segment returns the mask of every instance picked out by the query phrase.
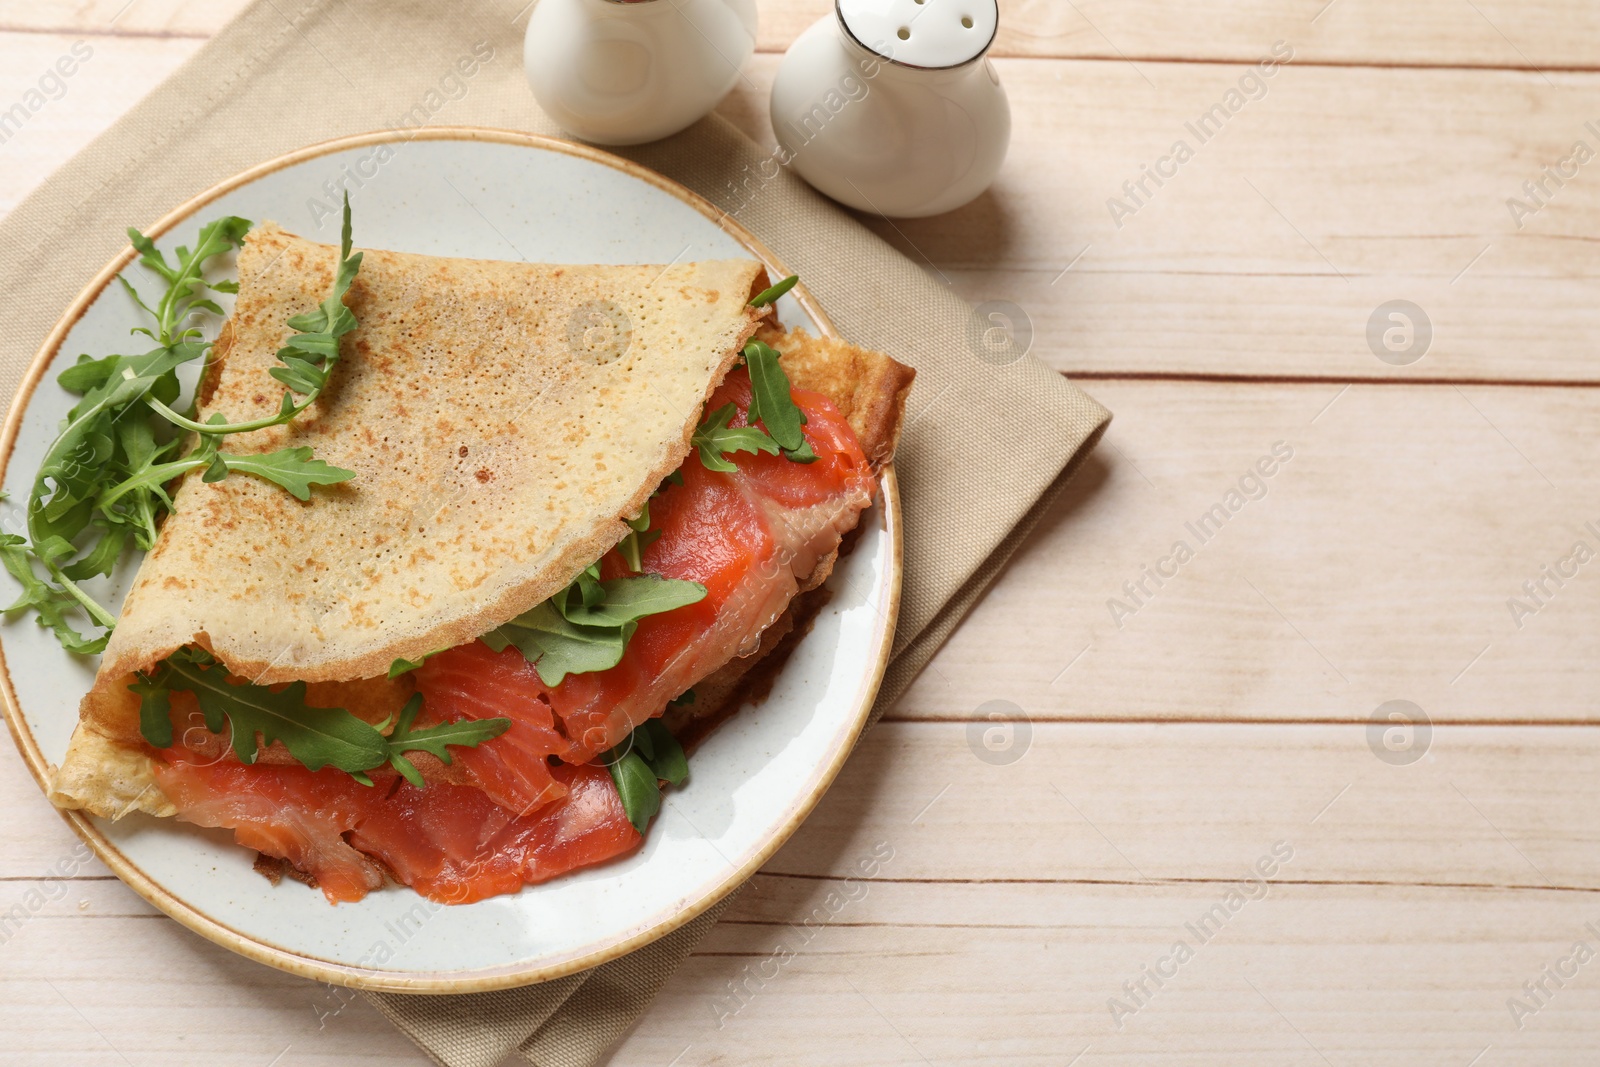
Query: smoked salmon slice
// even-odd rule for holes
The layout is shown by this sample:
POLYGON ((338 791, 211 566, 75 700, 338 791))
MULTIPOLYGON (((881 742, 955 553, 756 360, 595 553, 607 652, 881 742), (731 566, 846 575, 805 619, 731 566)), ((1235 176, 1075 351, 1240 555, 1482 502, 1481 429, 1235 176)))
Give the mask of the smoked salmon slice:
POLYGON ((342 772, 330 769, 313 772, 300 765, 244 765, 230 758, 209 758, 179 747, 165 750, 154 768, 158 784, 178 809, 181 818, 198 826, 230 828, 241 845, 284 860, 313 877, 330 902, 357 901, 384 883, 383 871, 373 860, 349 844, 343 835, 356 827, 366 811, 366 801, 355 790, 370 791, 342 772))
POLYGON ((439 783, 420 790, 393 776, 377 779, 372 787, 363 786, 344 773, 330 768, 313 772, 300 765, 243 765, 231 760, 205 761, 182 749, 170 749, 156 768, 158 782, 185 820, 202 826, 230 828, 241 845, 284 859, 313 877, 330 902, 356 901, 383 884, 385 870, 429 899, 444 904, 469 903, 612 859, 634 849, 643 838, 629 821, 607 770, 594 766, 558 766, 552 771, 564 794, 532 816, 517 817, 476 788, 439 783))
POLYGON ((566 794, 566 788, 553 777, 546 758, 568 747, 554 724, 552 709, 541 688, 535 669, 517 649, 508 647, 497 654, 479 640, 429 659, 417 674, 425 698, 419 720, 424 726, 464 719, 510 718, 512 726, 492 743, 453 751, 452 779, 482 790, 495 803, 515 814, 529 814, 566 794))
POLYGON ((473 787, 430 785, 421 791, 405 783, 352 832, 350 840, 358 849, 378 856, 399 879, 433 901, 461 905, 512 891, 631 852, 643 839, 631 824, 608 771, 604 767, 556 765, 552 772, 564 788, 563 797, 529 817, 515 817, 473 787))

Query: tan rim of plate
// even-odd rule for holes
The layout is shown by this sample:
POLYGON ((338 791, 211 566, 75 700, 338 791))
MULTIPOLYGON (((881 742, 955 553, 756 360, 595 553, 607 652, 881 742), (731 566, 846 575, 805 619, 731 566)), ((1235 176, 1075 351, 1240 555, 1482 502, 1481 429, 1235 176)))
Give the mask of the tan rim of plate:
MULTIPOLYGON (((148 902, 196 933, 246 957, 300 976, 354 988, 422 994, 461 994, 530 985, 589 969, 643 947, 695 918, 753 875, 790 837, 832 783, 864 727, 888 663, 900 597, 902 558, 900 505, 896 475, 891 463, 881 473, 883 516, 891 545, 889 602, 879 616, 876 661, 857 694, 849 734, 830 759, 815 790, 798 802, 778 832, 747 862, 698 899, 642 933, 575 959, 523 970, 496 968, 473 972, 420 972, 398 975, 303 956, 246 935, 201 912, 154 882, 78 811, 60 811, 73 829, 117 876, 148 902)), ((594 148, 549 137, 501 129, 443 126, 424 128, 402 137, 394 131, 375 131, 314 144, 251 167, 180 205, 144 231, 156 239, 223 195, 288 166, 335 152, 387 142, 416 140, 490 142, 556 152, 605 165, 665 191, 716 223, 765 265, 774 279, 790 273, 770 250, 750 232, 697 194, 641 165, 594 148)), ((0 480, 4 477, 27 406, 68 332, 109 283, 136 258, 131 245, 109 262, 77 296, 47 336, 32 361, 0 431, 0 480)), ((34 778, 46 790, 51 770, 22 715, 3 650, 0 646, 0 695, 7 724, 34 778)), ((825 337, 839 337, 829 319, 801 284, 791 292, 825 337)))

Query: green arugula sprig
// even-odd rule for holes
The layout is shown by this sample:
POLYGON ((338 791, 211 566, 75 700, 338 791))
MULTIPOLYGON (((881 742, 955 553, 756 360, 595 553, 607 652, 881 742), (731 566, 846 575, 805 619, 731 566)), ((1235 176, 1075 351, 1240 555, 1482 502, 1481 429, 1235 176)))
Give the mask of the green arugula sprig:
POLYGON ((635 729, 624 743, 601 757, 611 775, 630 821, 638 832, 644 833, 649 823, 658 812, 661 804, 661 782, 679 786, 688 776, 687 759, 678 742, 659 719, 650 719, 635 729))
POLYGON ((136 327, 130 332, 143 334, 163 346, 171 345, 173 339, 198 334, 198 329, 191 327, 179 330, 179 323, 189 321, 193 312, 199 308, 221 316, 223 310, 205 295, 207 290, 223 293, 237 293, 237 283, 232 281, 207 282, 202 274, 210 260, 234 248, 242 247, 243 238, 251 226, 251 221, 229 215, 202 227, 194 250, 179 246, 175 251, 176 263, 169 264, 152 240, 131 226, 126 231, 131 244, 140 255, 140 264, 167 282, 167 290, 155 308, 148 307, 125 276, 119 275, 118 280, 134 301, 156 320, 156 328, 136 327))
POLYGON ((625 520, 629 531, 617 545, 616 550, 630 571, 636 573, 643 572, 642 552, 662 535, 662 530, 652 530, 648 499, 636 519, 625 520))
MULTIPOLYGON (((70 617, 77 609, 87 610, 95 622, 110 626, 101 618, 111 618, 97 603, 83 595, 71 581, 63 576, 56 582, 41 579, 35 569, 34 560, 39 558, 28 545, 27 538, 12 534, 0 534, 0 562, 22 587, 21 595, 3 610, 7 613, 27 609, 34 610, 40 625, 50 629, 67 651, 82 655, 96 654, 104 649, 110 631, 93 637, 79 633, 70 617)), ((120 552, 120 545, 113 543, 112 547, 120 552)))
POLYGON ((439 649, 422 654, 417 660, 410 660, 403 658, 397 658, 393 660, 387 672, 387 677, 392 680, 406 673, 417 670, 429 659, 447 650, 439 649))
POLYGON ((737 410, 736 405, 730 402, 710 413, 690 438, 692 446, 698 449, 702 464, 710 471, 729 473, 737 470, 736 465, 724 457, 728 454, 740 452, 778 454, 780 447, 767 432, 755 426, 732 427, 728 425, 737 410))
MULTIPOLYGON (((752 426, 761 421, 771 439, 780 447, 784 456, 794 462, 809 463, 817 458, 804 438, 801 428, 807 421, 805 414, 792 400, 789 381, 779 362, 779 352, 760 341, 752 340, 744 348, 744 361, 749 370, 752 386, 752 397, 746 420, 752 426)), ((752 298, 748 306, 764 307, 774 303, 798 284, 798 275, 790 275, 752 298)))
POLYGON ((788 460, 801 463, 812 463, 818 458, 804 437, 802 428, 808 420, 805 414, 792 399, 790 383, 780 364, 778 351, 759 341, 753 340, 745 346, 744 355, 752 386, 752 394, 747 417, 749 424, 760 422, 788 460))
POLYGON ((357 319, 343 301, 361 265, 364 253, 352 252, 352 227, 348 196, 346 192, 341 233, 340 257, 331 292, 315 310, 291 317, 286 324, 295 331, 276 354, 283 366, 272 368, 268 373, 287 387, 276 415, 234 424, 214 419, 204 425, 180 415, 157 400, 150 405, 175 425, 201 435, 214 436, 248 432, 283 424, 293 419, 318 399, 340 357, 339 339, 357 328, 357 319))
POLYGON ((514 645, 535 667, 543 683, 552 687, 560 684, 568 674, 596 672, 618 665, 640 619, 698 602, 706 596, 706 588, 698 583, 646 575, 600 581, 598 563, 591 565, 561 592, 483 636, 482 640, 496 653, 514 645))
POLYGON ((738 468, 725 456, 738 452, 780 454, 793 462, 812 463, 818 458, 805 438, 802 428, 807 421, 806 415, 793 401, 789 380, 779 361, 781 353, 762 342, 753 340, 746 344, 743 354, 753 388, 744 427, 733 427, 729 425, 738 408, 730 402, 709 413, 691 437, 691 445, 698 450, 702 464, 710 471, 732 473, 738 468))
POLYGON ((193 250, 180 246, 171 265, 147 238, 130 228, 129 235, 143 265, 167 283, 167 291, 152 309, 125 278, 119 279, 138 305, 153 317, 155 328, 137 327, 134 331, 155 339, 159 347, 139 355, 85 356, 58 377, 63 387, 83 398, 72 407, 38 469, 26 509, 28 536, 0 535, 0 560, 24 591, 5 611, 32 609, 69 651, 88 655, 102 650, 116 619, 76 583, 109 572, 130 541, 145 551, 154 543, 158 519, 167 503, 158 489, 102 509, 98 499, 108 478, 154 465, 180 447, 181 441, 150 416, 149 401, 174 402, 180 391, 176 368, 206 356, 210 347, 188 323, 195 311, 217 309, 206 290, 228 291, 204 280, 203 273, 210 261, 238 246, 251 223, 230 215, 203 226, 193 250), (106 632, 91 637, 79 632, 69 616, 80 610, 106 632))
POLYGON ((750 307, 763 307, 774 303, 782 296, 791 290, 798 282, 798 275, 790 275, 757 295, 748 302, 750 307))
MULTIPOLYGON (((512 725, 509 717, 477 720, 464 719, 417 730, 411 728, 423 704, 422 694, 416 692, 408 701, 399 714, 394 728, 387 737, 387 762, 417 789, 425 788, 425 781, 403 752, 424 751, 433 755, 446 765, 452 764, 452 756, 446 746, 474 747, 505 732, 512 725)), ((381 731, 386 722, 375 728, 381 731)))
POLYGON ((195 695, 207 730, 217 735, 229 729, 232 749, 242 764, 254 764, 262 747, 281 741, 292 757, 314 772, 328 765, 347 772, 361 784, 373 785, 367 772, 388 764, 419 789, 425 783, 404 752, 427 751, 447 764, 452 761, 446 745, 474 747, 505 732, 511 724, 508 718, 457 721, 417 730, 412 727, 422 705, 422 696, 415 693, 403 708, 387 736, 390 720, 371 725, 343 708, 310 706, 305 703, 306 683, 297 681, 277 691, 265 686, 231 681, 227 669, 202 648, 181 648, 148 672, 140 673, 129 688, 141 697, 140 732, 151 745, 163 748, 171 745, 170 693, 178 689, 195 695))
POLYGON ((362 258, 350 253, 350 212, 346 201, 340 263, 332 293, 318 309, 289 321, 296 333, 278 354, 285 365, 270 372, 306 399, 295 402, 287 392, 277 416, 246 423, 230 423, 218 414, 205 424, 195 422, 195 403, 182 415, 173 408, 181 391, 178 368, 211 358, 212 344, 202 339, 193 318, 199 313, 222 314, 210 293, 237 293, 235 281, 207 281, 204 274, 217 258, 240 246, 252 223, 231 215, 203 225, 193 248, 178 246, 170 262, 151 239, 131 227, 127 233, 141 264, 167 286, 152 307, 126 277, 118 276, 123 287, 154 324, 133 328, 158 346, 140 355, 83 356, 57 377, 63 388, 82 398, 70 411, 37 472, 27 508, 27 536, 0 534, 0 562, 22 587, 22 595, 4 611, 31 610, 71 653, 90 654, 103 650, 116 618, 77 584, 110 573, 127 547, 148 551, 155 543, 160 519, 173 507, 165 485, 189 471, 203 469, 206 482, 240 472, 267 480, 306 501, 313 486, 336 484, 355 475, 317 459, 303 445, 256 456, 221 453, 221 437, 288 421, 319 396, 337 359, 337 339, 355 328, 355 318, 341 303, 362 258), (103 633, 80 634, 73 617, 81 611, 103 633), (192 434, 193 445, 187 454, 177 455, 192 434))

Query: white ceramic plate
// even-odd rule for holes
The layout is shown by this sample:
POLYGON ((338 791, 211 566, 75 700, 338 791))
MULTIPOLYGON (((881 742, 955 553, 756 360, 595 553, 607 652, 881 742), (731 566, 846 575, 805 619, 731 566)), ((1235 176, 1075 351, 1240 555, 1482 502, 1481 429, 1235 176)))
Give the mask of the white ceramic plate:
MULTIPOLYGON (((642 849, 626 859, 476 904, 442 908, 397 885, 373 893, 359 903, 330 906, 320 892, 287 880, 275 887, 252 870, 253 853, 232 843, 231 834, 135 814, 115 823, 69 813, 69 820, 113 871, 149 901, 200 934, 260 961, 303 975, 359 987, 422 992, 465 992, 534 983, 595 965, 658 938, 701 912, 754 872, 792 833, 833 779, 864 723, 887 660, 899 590, 898 504, 892 470, 885 472, 880 503, 863 517, 863 536, 831 577, 832 598, 761 704, 741 710, 694 753, 689 784, 671 792, 642 849)), ((175 210, 151 229, 164 250, 192 241, 201 223, 225 213, 275 221, 304 236, 337 243, 338 218, 328 183, 350 182, 357 246, 454 256, 582 263, 654 263, 746 256, 762 259, 775 279, 789 273, 749 234, 688 191, 617 157, 564 142, 499 131, 438 128, 407 142, 376 133, 311 147, 246 172, 175 210)), ((19 533, 34 471, 72 401, 53 377, 80 354, 131 350, 128 328, 140 321, 130 300, 111 278, 133 258, 129 249, 90 283, 44 344, 15 403, 0 442, 8 501, 0 505, 0 525, 19 533)), ((7 721, 32 771, 43 781, 63 755, 96 663, 67 653, 29 617, 0 624, 7 721)), ((799 287, 779 304, 782 321, 832 333, 820 310, 799 287)), ((131 565, 102 587, 103 602, 119 603, 134 569, 131 565)))

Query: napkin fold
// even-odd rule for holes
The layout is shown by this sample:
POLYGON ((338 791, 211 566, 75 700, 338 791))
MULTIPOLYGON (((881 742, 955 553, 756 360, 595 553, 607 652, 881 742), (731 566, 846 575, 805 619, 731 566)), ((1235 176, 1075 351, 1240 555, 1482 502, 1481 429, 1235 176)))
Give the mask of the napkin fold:
MULTIPOLYGON (((0 319, 0 392, 13 393, 38 345, 83 284, 123 247, 126 225, 146 226, 182 202, 235 172, 307 144, 357 132, 434 125, 478 125, 561 135, 531 99, 520 67, 524 0, 260 0, 245 10, 156 90, 51 177, 0 223, 0 291, 8 294, 8 314, 0 319)), ((620 151, 699 193, 746 225, 804 280, 846 339, 889 353, 918 370, 897 463, 904 501, 905 573, 895 651, 870 721, 895 700, 977 600, 1089 452, 1110 418, 1104 408, 1031 356, 997 365, 974 339, 984 329, 968 303, 773 161, 773 155, 715 115, 666 141, 620 151)), ((514 1051, 536 1067, 587 1067, 605 1055, 727 906, 726 900, 664 938, 590 971, 523 989, 455 996, 367 994, 372 1003, 443 1067, 493 1067, 514 1051)))

